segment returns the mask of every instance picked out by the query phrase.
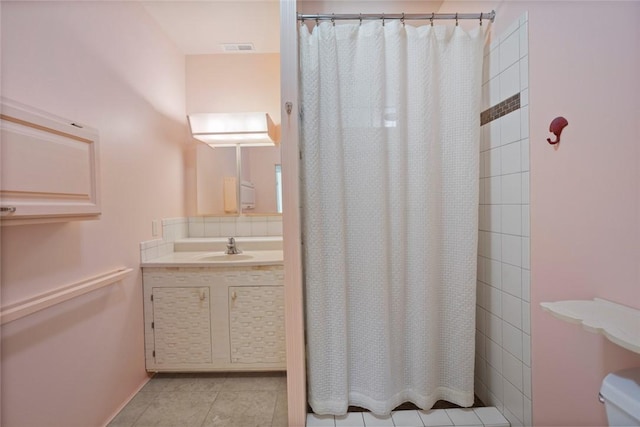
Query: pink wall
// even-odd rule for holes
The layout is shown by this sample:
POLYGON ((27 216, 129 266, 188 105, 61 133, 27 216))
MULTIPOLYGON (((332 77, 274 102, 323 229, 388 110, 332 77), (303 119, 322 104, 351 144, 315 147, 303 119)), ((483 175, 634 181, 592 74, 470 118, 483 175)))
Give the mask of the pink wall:
MULTIPOLYGON (((220 112, 268 112, 276 125, 280 124, 280 54, 243 54, 187 55, 186 60, 186 103, 187 113, 220 112)), ((253 155, 248 155, 252 164, 262 160, 261 166, 267 164, 270 168, 261 168, 249 166, 252 170, 250 174, 243 172, 243 177, 250 176, 256 187, 256 207, 253 211, 257 213, 271 213, 276 212, 274 164, 280 160, 280 147, 268 148, 261 147, 256 149, 243 147, 243 153, 250 149, 253 155)), ((192 207, 201 205, 200 200, 189 201, 189 214, 222 214, 222 195, 220 190, 222 173, 213 181, 212 189, 205 189, 201 181, 197 181, 198 193, 218 194, 217 200, 209 200, 206 205, 219 211, 201 211, 192 207)), ((208 166, 207 176, 216 175, 217 161, 205 162, 198 158, 197 165, 199 169, 208 166)), ((201 176, 202 173, 195 170, 194 174, 201 176)), ((197 153, 202 153, 202 149, 198 149, 197 153)), ((196 155, 196 149, 191 154, 196 155)))
MULTIPOLYGON (((422 0, 418 1, 414 0, 389 0, 385 1, 377 0, 342 0, 338 1, 332 0, 298 0, 297 8, 298 12, 307 14, 324 13, 400 13, 426 13, 437 12, 439 7, 443 4, 443 0, 422 0)), ((307 24, 313 25, 312 22, 307 24)))
POLYGON ((536 426, 606 425, 605 408, 596 401, 603 376, 612 371, 640 365, 640 355, 620 348, 600 336, 584 331, 581 327, 558 320, 540 309, 539 302, 600 297, 640 309, 640 129, 638 113, 640 109, 640 32, 637 22, 640 17, 640 2, 540 2, 526 1, 468 2, 446 1, 441 11, 497 10, 497 18, 492 31, 498 36, 527 10, 529 17, 530 138, 531 152, 531 299, 533 422, 536 426), (568 119, 569 125, 563 134, 563 141, 556 151, 546 141, 550 120, 561 115, 568 119))
POLYGON ((531 140, 532 314, 533 412, 535 425, 603 425, 606 420, 603 407, 595 400, 602 380, 608 372, 632 366, 640 366, 640 355, 622 349, 600 336, 591 334, 574 325, 558 321, 540 309, 539 302, 569 299, 588 299, 599 297, 640 309, 640 135, 638 126, 640 106, 640 33, 636 22, 640 19, 640 2, 625 2, 543 2, 529 9, 530 34, 531 140), (549 122, 560 114, 570 121, 557 151, 546 143, 549 122))
POLYGON ((184 180, 183 145, 188 135, 184 114, 184 58, 136 3, 121 2, 2 2, 2 96, 93 126, 99 130, 103 214, 99 220, 78 222, 2 227, 2 305, 7 304, 120 267, 133 267, 134 273, 121 282, 2 326, 2 426, 96 426, 104 424, 148 378, 144 368, 141 276, 139 272, 139 241, 150 240, 152 219, 184 215, 184 180))

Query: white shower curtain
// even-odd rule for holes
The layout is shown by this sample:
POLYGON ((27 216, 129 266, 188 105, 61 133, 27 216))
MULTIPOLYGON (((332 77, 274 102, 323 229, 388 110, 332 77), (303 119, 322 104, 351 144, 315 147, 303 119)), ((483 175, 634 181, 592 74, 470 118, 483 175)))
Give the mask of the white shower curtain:
POLYGON ((306 26, 300 27, 301 98, 302 104, 302 201, 309 403, 317 414, 344 414, 350 405, 364 407, 377 414, 386 414, 407 400, 428 409, 440 398, 466 407, 473 404, 479 153, 481 79, 484 36, 482 26, 468 32, 457 26, 413 26, 381 21, 359 25, 322 23, 309 32, 306 26))

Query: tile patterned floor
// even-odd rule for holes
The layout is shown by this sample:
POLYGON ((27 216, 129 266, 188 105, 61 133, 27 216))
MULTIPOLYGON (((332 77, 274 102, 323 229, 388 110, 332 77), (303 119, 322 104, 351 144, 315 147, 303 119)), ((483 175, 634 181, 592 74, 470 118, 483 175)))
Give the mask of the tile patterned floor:
MULTIPOLYGON (((287 427, 287 410, 286 377, 284 373, 202 373, 198 374, 159 374, 150 380, 109 424, 108 427, 149 427, 153 426, 178 427, 287 427)), ((307 427, 329 426, 334 427, 417 427, 450 426, 485 427, 509 427, 509 423, 495 407, 477 407, 470 409, 438 409, 429 411, 413 410, 400 410, 387 417, 378 417, 368 412, 351 412, 344 416, 318 416, 310 413, 307 417, 307 427)))
POLYGON ((145 427, 149 426, 186 427, 287 427, 287 415, 286 377, 284 373, 202 373, 198 374, 159 374, 150 380, 109 424, 108 427, 145 427))
POLYGON ((439 409, 427 411, 417 410, 408 410, 394 411, 389 417, 379 417, 367 412, 352 412, 343 417, 325 416, 320 416, 308 413, 306 427, 434 427, 455 426, 478 427, 510 427, 509 421, 494 407, 479 407, 467 409, 439 409))

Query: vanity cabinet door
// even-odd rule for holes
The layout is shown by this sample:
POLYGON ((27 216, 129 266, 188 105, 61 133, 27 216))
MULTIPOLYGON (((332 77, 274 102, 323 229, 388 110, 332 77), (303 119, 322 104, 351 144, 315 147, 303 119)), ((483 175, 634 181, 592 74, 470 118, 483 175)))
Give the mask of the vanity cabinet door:
POLYGON ((153 287, 152 292, 153 316, 153 331, 155 347, 155 364, 160 365, 169 365, 174 366, 212 363, 212 351, 210 309, 210 287, 153 287))
POLYGON ((229 287, 229 316, 231 363, 236 364, 285 364, 286 360, 285 355, 284 303, 284 293, 283 286, 239 286, 237 287, 229 287))

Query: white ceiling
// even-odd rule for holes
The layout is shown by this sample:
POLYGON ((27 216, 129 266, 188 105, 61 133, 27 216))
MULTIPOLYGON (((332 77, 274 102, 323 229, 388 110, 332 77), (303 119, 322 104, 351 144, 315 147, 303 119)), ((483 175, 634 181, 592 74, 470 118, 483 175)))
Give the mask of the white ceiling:
MULTIPOLYGON (((198 0, 194 1, 184 0, 157 0, 155 1, 141 1, 144 7, 181 51, 187 55, 225 53, 220 44, 233 43, 253 43, 256 53, 279 53, 279 0, 198 0)), ((298 0, 301 13, 315 13, 329 10, 336 13, 426 13, 437 12, 443 0, 298 0)))
POLYGON ((149 14, 155 19, 166 34, 185 55, 224 53, 221 43, 253 43, 256 53, 279 53, 279 0, 245 0, 223 1, 212 1, 146 1, 142 3, 149 14))

